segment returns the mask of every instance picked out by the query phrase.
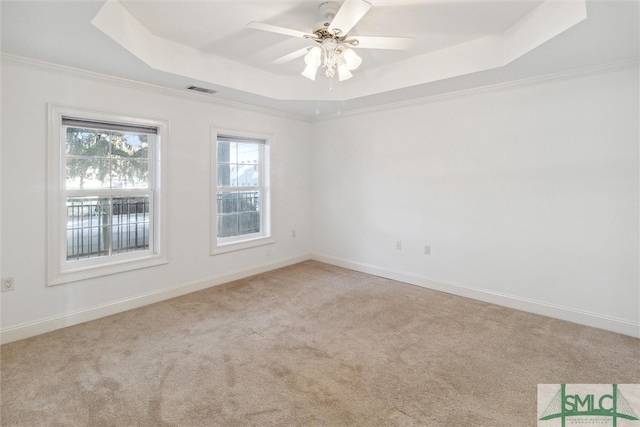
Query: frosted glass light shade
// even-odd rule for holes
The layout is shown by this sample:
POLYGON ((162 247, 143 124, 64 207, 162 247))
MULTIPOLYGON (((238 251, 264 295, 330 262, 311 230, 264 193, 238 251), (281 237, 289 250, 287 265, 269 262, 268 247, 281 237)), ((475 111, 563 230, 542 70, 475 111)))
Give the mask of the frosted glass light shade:
POLYGON ((349 79, 353 76, 345 62, 341 62, 338 68, 339 81, 343 81, 349 79))
POLYGON ((353 50, 349 48, 344 51, 342 55, 343 55, 346 64, 349 70, 354 70, 358 68, 362 62, 362 58, 357 55, 353 50))
POLYGON ((307 54, 304 58, 305 62, 308 66, 319 67, 321 64, 322 47, 316 46, 312 48, 311 48, 307 54))
POLYGON ((318 66, 311 65, 307 65, 301 74, 305 77, 309 78, 311 80, 315 81, 315 79, 317 72, 318 66))

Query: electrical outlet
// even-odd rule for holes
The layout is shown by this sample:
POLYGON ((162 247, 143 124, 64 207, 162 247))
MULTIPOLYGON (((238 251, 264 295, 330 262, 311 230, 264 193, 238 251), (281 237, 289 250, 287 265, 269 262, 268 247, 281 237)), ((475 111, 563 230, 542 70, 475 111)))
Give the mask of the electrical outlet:
POLYGON ((396 241, 396 250, 400 250, 402 249, 402 245, 401 241, 396 241))
POLYGON ((425 245, 424 248, 424 254, 426 255, 430 255, 430 245, 425 245))
POLYGON ((13 277, 5 277, 7 278, 2 278, 2 286, 1 290, 2 292, 11 291, 15 289, 15 281, 13 277))

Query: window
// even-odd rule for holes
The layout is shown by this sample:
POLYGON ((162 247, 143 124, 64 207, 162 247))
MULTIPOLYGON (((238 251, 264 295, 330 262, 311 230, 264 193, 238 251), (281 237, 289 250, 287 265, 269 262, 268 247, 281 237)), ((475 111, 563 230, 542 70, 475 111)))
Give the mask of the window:
POLYGON ((167 261, 161 254, 162 224, 161 157, 161 140, 166 132, 166 122, 134 119, 99 113, 91 113, 51 106, 50 113, 51 146, 50 165, 51 190, 49 208, 50 221, 49 252, 49 284, 56 284, 159 264, 167 261))
POLYGON ((269 187, 268 158, 269 146, 267 138, 243 133, 217 131, 213 130, 214 143, 212 149, 212 177, 213 181, 212 202, 212 241, 212 254, 231 251, 264 244, 272 243, 270 228, 269 207, 269 187))

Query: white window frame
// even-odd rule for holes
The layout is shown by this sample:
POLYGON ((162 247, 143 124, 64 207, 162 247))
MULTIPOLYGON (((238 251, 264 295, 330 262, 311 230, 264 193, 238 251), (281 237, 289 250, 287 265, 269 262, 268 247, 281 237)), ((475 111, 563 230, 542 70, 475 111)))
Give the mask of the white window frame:
MULTIPOLYGON (((48 127, 48 183, 48 285, 55 285, 164 264, 168 263, 167 253, 166 198, 166 150, 170 124, 166 121, 140 118, 115 114, 54 105, 48 105, 49 122, 48 127), (67 219, 66 215, 67 197, 79 195, 94 196, 113 195, 114 191, 100 190, 66 190, 66 136, 64 132, 63 118, 72 118, 100 123, 108 123, 157 128, 157 134, 154 143, 149 146, 149 188, 144 190, 132 190, 131 195, 144 193, 149 196, 151 204, 149 249, 80 260, 67 261, 67 219)), ((118 195, 127 195, 127 190, 119 190, 118 195)))
POLYGON ((211 213, 210 239, 211 243, 211 255, 246 249, 274 243, 271 208, 270 163, 270 148, 274 139, 272 135, 212 127, 211 132, 211 213), (218 205, 217 200, 218 185, 217 176, 218 135, 246 140, 260 141, 263 147, 261 160, 259 164, 259 188, 261 192, 260 211, 261 229, 260 233, 256 233, 224 238, 218 238, 217 233, 218 205))

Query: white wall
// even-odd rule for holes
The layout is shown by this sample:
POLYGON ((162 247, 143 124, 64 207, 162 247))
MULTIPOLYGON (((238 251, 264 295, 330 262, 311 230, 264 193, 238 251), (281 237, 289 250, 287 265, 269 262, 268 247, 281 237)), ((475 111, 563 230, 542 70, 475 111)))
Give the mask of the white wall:
POLYGON ((310 126, 307 122, 250 109, 243 109, 206 102, 194 97, 173 95, 165 91, 151 91, 105 79, 89 78, 6 60, 2 63, 2 252, 1 269, 3 276, 15 276, 16 290, 2 294, 2 322, 3 340, 7 341, 85 320, 241 276, 308 258, 311 250, 310 177, 310 126), (170 264, 56 286, 46 286, 47 103, 66 106, 170 120, 170 134, 168 153, 168 190, 169 240, 168 244, 170 264), (273 226, 276 243, 242 251, 210 256, 209 236, 210 222, 210 134, 212 126, 275 135, 271 149, 273 226), (296 229, 296 238, 291 237, 292 229, 296 229), (183 289, 173 289, 181 285, 190 285, 183 289))
POLYGON ((313 171, 314 255, 317 259, 421 285, 639 336, 639 105, 638 68, 629 68, 566 79, 474 92, 420 105, 342 117, 313 124, 313 171), (431 244, 431 255, 423 255, 424 244, 431 244), (402 241, 402 251, 395 250, 395 241, 402 241))
POLYGON ((308 258, 313 245, 313 257, 347 267, 637 336, 639 319, 639 93, 637 68, 524 86, 473 92, 419 105, 354 115, 311 123, 251 109, 236 108, 114 82, 4 60, 2 65, 1 230, 1 275, 16 277, 16 291, 1 293, 1 339, 6 342, 308 258), (170 120, 171 128, 169 151, 169 204, 170 264, 52 287, 46 286, 47 103, 170 120), (210 125, 273 134, 272 168, 275 244, 216 256, 209 256, 209 152, 210 125), (424 244, 431 244, 431 255, 422 254, 424 244), (402 251, 395 250, 395 241, 402 240, 402 251))

